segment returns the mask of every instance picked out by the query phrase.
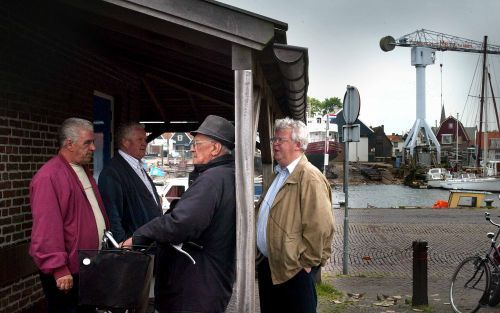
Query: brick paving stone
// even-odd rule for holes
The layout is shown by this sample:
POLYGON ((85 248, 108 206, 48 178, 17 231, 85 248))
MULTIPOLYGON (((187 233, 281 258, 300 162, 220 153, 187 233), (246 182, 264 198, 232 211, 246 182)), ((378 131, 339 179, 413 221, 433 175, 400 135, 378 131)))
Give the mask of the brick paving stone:
MULTIPOLYGON (((412 272, 413 260, 412 241, 426 241, 428 245, 428 291, 429 303, 434 313, 442 313, 453 312, 449 304, 449 285, 452 274, 461 260, 467 256, 485 252, 490 245, 485 233, 496 231, 495 227, 484 220, 484 209, 390 209, 373 208, 369 209, 349 209, 349 251, 348 276, 341 275, 343 270, 344 209, 334 209, 336 229, 332 245, 332 257, 322 270, 324 276, 333 280, 334 287, 345 293, 365 293, 362 300, 347 306, 344 313, 359 312, 414 312, 410 306, 404 304, 404 299, 412 297, 412 272), (373 305, 382 294, 393 296, 398 295, 404 297, 398 305, 385 308, 373 305)), ((500 312, 500 308, 481 308, 479 313, 500 312)), ((500 212, 492 210, 492 217, 500 221, 500 212)), ((226 312, 236 313, 233 301, 226 312)), ((320 312, 327 306, 336 304, 321 304, 318 310, 320 312)), ((256 312, 259 312, 257 301, 256 312)))

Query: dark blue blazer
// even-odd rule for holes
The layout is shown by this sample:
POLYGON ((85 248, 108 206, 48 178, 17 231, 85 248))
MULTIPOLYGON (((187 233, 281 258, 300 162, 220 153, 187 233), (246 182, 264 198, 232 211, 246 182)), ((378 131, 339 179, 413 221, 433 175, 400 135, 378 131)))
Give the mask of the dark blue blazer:
POLYGON ((152 185, 156 202, 150 192, 141 179, 122 156, 118 152, 100 174, 98 181, 98 185, 110 223, 110 228, 115 239, 120 242, 132 236, 135 230, 148 222, 154 218, 162 215, 161 201, 150 177, 148 179, 152 185))

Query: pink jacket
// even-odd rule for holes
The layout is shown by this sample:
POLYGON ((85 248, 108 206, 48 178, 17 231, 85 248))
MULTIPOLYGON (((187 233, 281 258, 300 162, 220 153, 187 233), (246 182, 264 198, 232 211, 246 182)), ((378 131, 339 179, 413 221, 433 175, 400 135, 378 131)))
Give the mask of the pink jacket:
MULTIPOLYGON (((42 272, 53 275, 56 279, 65 275, 79 273, 78 249, 98 249, 100 240, 95 219, 90 203, 76 174, 69 164, 62 156, 58 154, 41 167, 32 180, 30 186, 30 199, 33 218, 30 253, 35 263, 42 272)), ((106 228, 109 228, 109 222, 98 190, 94 178, 86 171, 90 181, 106 223, 106 228)))

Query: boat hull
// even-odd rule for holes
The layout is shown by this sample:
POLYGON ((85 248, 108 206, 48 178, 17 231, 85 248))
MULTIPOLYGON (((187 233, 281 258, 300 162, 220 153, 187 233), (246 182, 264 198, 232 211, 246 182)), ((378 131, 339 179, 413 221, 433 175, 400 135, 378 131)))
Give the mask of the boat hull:
POLYGON ((445 180, 440 183, 440 187, 444 189, 453 190, 474 190, 481 191, 500 192, 500 178, 486 177, 484 178, 478 178, 456 179, 451 179, 445 180))
MULTIPOLYGON (((325 148, 325 144, 324 140, 319 142, 315 142, 309 143, 305 154, 309 161, 319 169, 323 172, 324 162, 325 148)), ((341 144, 336 142, 330 141, 328 150, 329 160, 330 161, 336 160, 338 156, 342 153, 343 149, 341 144)))

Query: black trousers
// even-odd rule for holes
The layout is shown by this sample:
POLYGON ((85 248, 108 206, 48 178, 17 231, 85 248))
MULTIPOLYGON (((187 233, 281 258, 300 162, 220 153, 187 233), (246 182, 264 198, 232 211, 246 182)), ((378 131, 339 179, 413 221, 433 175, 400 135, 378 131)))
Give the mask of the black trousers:
POLYGON ((275 285, 272 284, 271 274, 267 257, 257 266, 260 304, 261 313, 316 313, 317 301, 314 278, 317 272, 319 267, 314 267, 309 274, 304 270, 302 270, 289 280, 281 284, 275 285))
POLYGON ((78 306, 78 285, 79 287, 78 275, 73 275, 73 288, 67 292, 63 292, 58 289, 53 275, 44 274, 40 272, 40 278, 45 297, 48 305, 48 313, 94 313, 96 312, 95 308, 84 306, 78 306))

